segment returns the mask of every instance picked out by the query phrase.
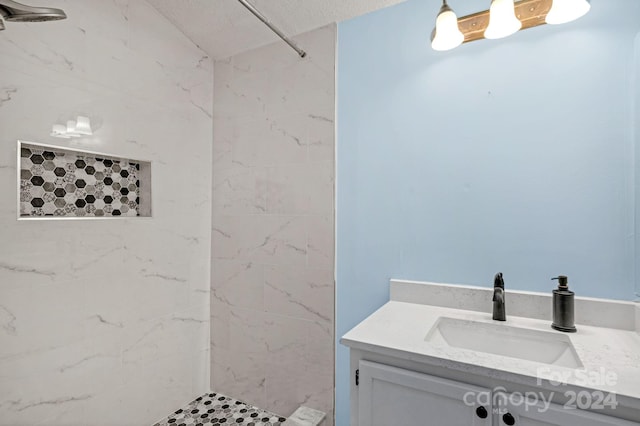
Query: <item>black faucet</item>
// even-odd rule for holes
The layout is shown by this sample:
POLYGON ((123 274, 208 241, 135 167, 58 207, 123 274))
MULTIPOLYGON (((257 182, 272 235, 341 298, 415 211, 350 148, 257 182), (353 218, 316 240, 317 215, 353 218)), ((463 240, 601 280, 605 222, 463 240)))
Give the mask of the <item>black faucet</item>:
POLYGON ((504 290, 504 285, 503 274, 500 272, 495 275, 494 280, 493 307, 493 320, 502 321, 506 321, 505 297, 504 290))

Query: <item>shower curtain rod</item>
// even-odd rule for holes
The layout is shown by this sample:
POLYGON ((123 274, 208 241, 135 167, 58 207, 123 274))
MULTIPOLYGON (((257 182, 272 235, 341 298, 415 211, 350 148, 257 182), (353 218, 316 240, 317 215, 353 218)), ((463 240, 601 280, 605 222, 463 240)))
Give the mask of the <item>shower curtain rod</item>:
POLYGON ((296 45, 297 44, 290 39, 285 35, 276 27, 263 15, 252 5, 246 0, 237 0, 245 7, 254 15, 267 26, 277 35, 292 48, 296 51, 301 58, 303 58, 306 56, 306 52, 296 45))

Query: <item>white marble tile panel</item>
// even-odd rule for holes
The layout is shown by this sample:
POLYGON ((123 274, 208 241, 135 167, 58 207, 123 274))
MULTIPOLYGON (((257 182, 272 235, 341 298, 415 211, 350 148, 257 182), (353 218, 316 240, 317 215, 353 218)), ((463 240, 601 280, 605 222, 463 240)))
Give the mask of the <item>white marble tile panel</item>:
MULTIPOLYGON (((148 425, 167 416, 167 407, 180 407, 197 396, 192 394, 191 381, 184 378, 194 375, 191 364, 192 358, 190 353, 179 353, 163 357, 148 359, 146 363, 139 366, 136 375, 139 379, 128 383, 121 388, 121 396, 118 402, 118 410, 127 414, 126 420, 120 419, 117 424, 138 425, 148 425)), ((89 412, 86 419, 94 419, 93 415, 89 412)))
MULTIPOLYGON (((82 311, 72 309, 56 300, 77 300, 77 295, 82 293, 82 287, 80 283, 72 282, 68 284, 28 285, 23 288, 8 291, 3 289, 2 294, 1 317, 3 322, 0 336, 3 344, 0 345, 0 358, 30 353, 34 351, 61 346, 79 341, 83 338, 83 322, 84 316, 82 311)), ((2 282, 6 282, 6 275, 2 274, 2 282)))
POLYGON ((125 379, 125 384, 139 379, 137 372, 140 367, 152 359, 181 354, 186 354, 190 355, 206 347, 206 343, 196 341, 195 337, 204 333, 197 332, 207 323, 198 312, 177 312, 167 317, 146 321, 125 330, 122 345, 122 360, 125 379))
POLYGON ((236 167, 234 168, 223 168, 219 170, 214 169, 213 195, 213 210, 214 214, 226 215, 245 214, 256 214, 266 212, 267 178, 268 170, 264 168, 248 167, 236 167))
POLYGON ((305 362, 304 354, 306 346, 307 328, 307 321, 287 316, 271 313, 264 313, 263 331, 266 349, 266 356, 268 364, 282 366, 286 365, 292 368, 292 372, 304 368, 305 362))
POLYGON ((264 331, 264 326, 266 315, 265 313, 258 311, 240 308, 230 308, 229 313, 229 350, 233 351, 239 354, 254 354, 265 355, 267 351, 266 339, 264 331))
POLYGON ((332 371, 334 367, 334 353, 335 343, 333 338, 334 332, 334 322, 318 321, 311 321, 307 323, 305 355, 305 362, 309 365, 317 366, 321 370, 328 371, 332 371))
POLYGON ((172 314, 170 319, 174 326, 179 328, 181 332, 187 335, 190 343, 186 347, 182 349, 193 354, 198 354, 203 351, 209 351, 210 324, 209 320, 210 316, 210 304, 208 300, 203 300, 198 304, 172 314))
POLYGON ((283 70, 277 69, 269 71, 269 75, 271 83, 269 95, 267 99, 266 109, 270 117, 276 117, 298 113, 303 111, 309 114, 324 116, 333 116, 335 108, 335 96, 333 84, 327 84, 327 82, 333 81, 335 74, 319 67, 314 62, 308 61, 290 66, 283 70))
MULTIPOLYGON (((214 79, 214 91, 216 98, 213 109, 215 117, 226 117, 241 118, 252 117, 261 119, 266 117, 266 102, 269 95, 270 82, 266 73, 259 73, 244 75, 237 75, 234 69, 231 79, 222 79, 220 75, 214 79)), ((214 65, 214 76, 216 73, 217 65, 214 65)), ((229 66, 223 61, 224 67, 229 66)))
POLYGON ((307 135, 308 155, 309 161, 315 162, 318 161, 329 161, 333 163, 335 158, 335 119, 334 115, 320 115, 308 114, 305 118, 307 125, 307 135))
POLYGON ((337 44, 337 27, 334 23, 324 27, 296 36, 295 40, 304 45, 308 54, 307 59, 327 72, 333 73, 335 69, 335 57, 337 44))
POLYGON ((267 406, 272 407, 276 411, 285 415, 290 415, 301 405, 306 405, 327 412, 332 413, 334 380, 330 370, 321 370, 313 366, 300 364, 290 364, 286 366, 288 374, 277 374, 284 367, 276 362, 268 365, 266 377, 266 386, 267 406))
MULTIPOLYGON (((211 366, 210 349, 207 347, 206 349, 195 352, 192 356, 191 364, 195 370, 191 374, 192 395, 200 395, 211 391, 210 379, 211 371, 211 366)), ((209 343, 208 337, 206 340, 207 344, 209 343)))
MULTIPOLYGON (((159 65, 152 62, 136 53, 127 46, 128 41, 123 45, 122 40, 100 35, 89 34, 87 43, 92 47, 87 53, 87 69, 90 81, 108 88, 114 89, 126 94, 130 94, 135 90, 146 99, 155 97, 156 93, 143 92, 151 82, 158 84, 158 88, 167 81, 159 65), (145 74, 148 79, 144 80, 145 74), (110 55, 105 52, 112 52, 110 55)), ((175 90, 171 86, 162 90, 175 90)))
POLYGON ((306 267, 289 267, 269 265, 265 267, 264 278, 264 305, 267 312, 276 313, 304 319, 329 322, 333 321, 334 290, 333 270, 326 269, 310 269, 306 267))
MULTIPOLYGON (((130 393, 125 386, 117 386, 119 387, 109 388, 89 399, 82 402, 81 406, 83 419, 87 421, 87 424, 93 424, 97 426, 108 426, 121 424, 122 420, 122 412, 124 412, 124 408, 122 404, 123 399, 130 393), (119 409, 115 409, 112 407, 123 407, 119 409)), ((53 424, 49 421, 48 425, 53 424)))
POLYGON ((5 58, 9 57, 25 60, 34 66, 43 67, 56 71, 74 75, 77 78, 86 78, 86 33, 78 26, 79 18, 70 16, 67 20, 47 25, 45 30, 42 25, 26 24, 19 25, 11 24, 9 30, 0 40, 0 52, 5 58))
POLYGON ((234 128, 233 119, 227 118, 215 117, 213 123, 213 145, 212 149, 213 153, 213 169, 214 173, 233 167, 233 148, 234 128))
POLYGON ((68 20, 42 24, 10 24, 0 41, 0 127, 7 142, 0 149, 0 194, 9 200, 16 196, 14 140, 21 139, 153 161, 154 219, 127 219, 107 221, 16 221, 15 202, 0 206, 0 224, 3 240, 12 243, 0 245, 0 280, 3 284, 0 313, 0 373, 8 376, 0 382, 0 424, 95 425, 150 424, 166 414, 166 408, 182 405, 208 387, 209 281, 211 214, 212 62, 144 1, 52 0, 50 6, 63 8, 69 16, 68 20), (91 117, 94 137, 67 140, 50 138, 51 125, 82 114, 91 117))
POLYGON ((276 216, 256 215, 246 216, 222 216, 214 218, 212 245, 212 254, 214 258, 232 260, 257 262, 271 264, 296 265, 302 265, 306 263, 307 245, 305 228, 306 222, 304 217, 294 216, 276 216))
POLYGON ((267 406, 275 408, 285 415, 289 415, 302 404, 325 410, 332 410, 333 380, 333 355, 331 350, 332 344, 332 326, 315 322, 273 314, 266 315, 265 330, 268 345, 266 383, 267 406), (319 342, 325 344, 324 350, 317 352, 319 342), (283 370, 287 370, 287 374, 282 374, 283 370))
POLYGON ((211 327, 212 385, 215 390, 228 393, 283 415, 289 414, 307 400, 333 413, 333 256, 334 118, 335 89, 334 85, 335 25, 296 38, 305 42, 309 57, 302 59, 291 53, 279 42, 215 62, 213 163, 215 174, 212 255, 214 262, 212 277, 211 327))
POLYGON ((24 424, 35 423, 40 419, 62 416, 68 422, 72 417, 80 421, 82 403, 92 398, 106 388, 120 385, 120 348, 113 340, 89 339, 75 344, 4 359, 0 366, 0 373, 3 383, 13 384, 2 391, 3 416, 0 424, 24 424), (94 379, 87 382, 86 377, 94 379))
POLYGON ((267 364, 267 370, 265 379, 266 401, 266 405, 271 411, 281 413, 286 416, 294 412, 297 407, 307 398, 299 392, 299 382, 304 379, 305 371, 299 364, 287 366, 277 363, 267 364), (282 370, 286 368, 288 374, 282 374, 282 370))
POLYGON ((242 395, 242 400, 252 405, 262 407, 266 406, 265 384, 266 362, 263 354, 254 354, 240 353, 226 349, 219 349, 212 357, 212 383, 215 383, 215 390, 226 395, 242 395))
MULTIPOLYGON (((211 261, 210 241, 203 241, 198 237, 190 237, 198 240, 198 245, 196 249, 199 253, 207 253, 207 257, 205 260, 200 256, 192 256, 192 260, 189 264, 189 289, 188 306, 196 306, 206 304, 207 317, 210 312, 210 293, 211 261), (198 279, 203 273, 207 276, 206 280, 198 279)), ((206 337, 207 348, 209 337, 206 337)), ((193 245, 197 244, 194 241, 193 245)))
MULTIPOLYGON (((85 32, 88 37, 93 36, 98 36, 111 39, 117 41, 123 47, 128 46, 130 37, 129 30, 130 25, 129 8, 130 0, 114 0, 112 1, 102 1, 96 2, 92 1, 70 2, 62 3, 58 6, 64 9, 68 16, 68 20, 65 24, 70 23, 85 32)), ((88 46, 93 48, 92 42, 88 42, 88 46)))
POLYGON ((309 163, 268 168, 266 178, 266 209, 267 213, 284 214, 331 214, 333 210, 333 199, 334 175, 332 162, 325 162, 321 163, 309 163))
POLYGON ((214 297, 214 294, 212 290, 211 295, 210 310, 211 308, 210 317, 211 337, 209 341, 212 359, 216 357, 219 350, 223 349, 228 350, 230 343, 230 306, 227 304, 214 297))
POLYGON ((214 259, 212 266, 212 275, 211 288, 212 298, 218 302, 226 305, 230 307, 236 307, 259 310, 263 310, 265 303, 264 288, 265 274, 264 272, 265 266, 257 263, 247 263, 225 260, 214 259))
POLYGON ((235 120, 234 137, 232 149, 234 163, 245 167, 256 166, 270 166, 301 163, 305 162, 307 158, 306 131, 302 122, 298 122, 291 115, 280 118, 263 118, 243 120, 235 120))
POLYGON ((334 219, 333 215, 313 215, 306 218, 307 222, 308 242, 308 264, 310 267, 324 269, 328 268, 332 270, 334 262, 334 219))
POLYGON ((304 404, 326 413, 326 416, 322 426, 334 426, 333 404, 334 400, 334 374, 327 374, 326 371, 317 371, 311 370, 305 377, 305 381, 300 383, 298 387, 299 394, 304 395, 305 399, 304 404))

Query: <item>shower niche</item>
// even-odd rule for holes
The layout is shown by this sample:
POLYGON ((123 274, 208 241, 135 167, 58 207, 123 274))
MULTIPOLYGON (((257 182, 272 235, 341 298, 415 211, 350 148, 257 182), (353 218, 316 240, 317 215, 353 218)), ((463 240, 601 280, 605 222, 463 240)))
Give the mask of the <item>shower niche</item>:
POLYGON ((17 150, 18 158, 18 219, 108 218, 151 217, 151 162, 55 146, 19 141, 17 150))

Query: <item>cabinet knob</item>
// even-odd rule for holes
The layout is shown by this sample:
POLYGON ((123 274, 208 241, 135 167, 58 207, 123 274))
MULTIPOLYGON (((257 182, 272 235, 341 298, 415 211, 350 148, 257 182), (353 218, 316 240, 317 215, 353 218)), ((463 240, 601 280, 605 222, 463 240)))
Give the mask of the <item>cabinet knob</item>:
POLYGON ((503 421, 506 425, 511 426, 515 424, 515 419, 512 415, 511 413, 507 413, 503 415, 503 421))
POLYGON ((479 406, 476 410, 476 414, 479 418, 483 419, 487 418, 488 414, 488 413, 485 407, 481 406, 479 406))

